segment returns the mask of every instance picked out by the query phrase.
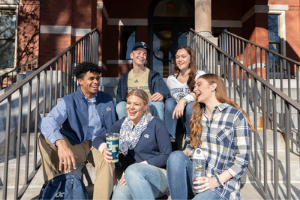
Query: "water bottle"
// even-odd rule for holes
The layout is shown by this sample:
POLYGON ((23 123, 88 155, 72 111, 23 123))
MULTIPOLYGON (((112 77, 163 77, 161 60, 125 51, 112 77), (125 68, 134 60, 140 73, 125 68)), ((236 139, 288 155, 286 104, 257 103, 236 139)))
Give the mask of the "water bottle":
MULTIPOLYGON (((192 157, 193 165, 193 181, 198 177, 205 176, 205 172, 206 162, 205 156, 201 149, 199 148, 197 148, 194 152, 192 157)), ((199 184, 195 184, 193 188, 194 193, 198 193, 198 190, 194 189, 195 186, 199 186, 199 184)))

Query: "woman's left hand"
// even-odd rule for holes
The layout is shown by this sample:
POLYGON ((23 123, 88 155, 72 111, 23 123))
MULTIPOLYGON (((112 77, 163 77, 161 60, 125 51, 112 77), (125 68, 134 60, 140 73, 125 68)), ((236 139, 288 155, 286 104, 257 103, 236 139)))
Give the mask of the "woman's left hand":
POLYGON ((153 94, 150 99, 152 102, 158 101, 162 101, 163 99, 163 95, 157 92, 153 94))
POLYGON ((185 99, 181 99, 177 104, 173 112, 172 118, 173 120, 176 116, 177 119, 183 116, 184 111, 185 107, 187 101, 185 99))
POLYGON ((197 192, 203 192, 210 189, 213 189, 219 186, 219 184, 216 179, 215 177, 200 177, 196 178, 193 182, 194 187, 193 185, 193 187, 197 190, 199 191, 197 192), (195 186, 196 185, 198 186, 195 186))
POLYGON ((120 184, 125 186, 126 184, 124 176, 125 176, 125 173, 123 173, 121 179, 120 180, 120 184))

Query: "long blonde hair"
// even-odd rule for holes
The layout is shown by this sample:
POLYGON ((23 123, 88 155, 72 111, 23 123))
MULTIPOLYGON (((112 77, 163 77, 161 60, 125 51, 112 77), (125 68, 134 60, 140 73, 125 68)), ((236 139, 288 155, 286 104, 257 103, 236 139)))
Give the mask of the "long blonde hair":
MULTIPOLYGON (((254 131, 256 131, 253 126, 247 114, 233 101, 227 96, 226 90, 226 86, 224 82, 220 76, 213 74, 205 74, 199 77, 200 78, 204 79, 211 85, 214 83, 218 84, 215 90, 215 96, 218 102, 222 103, 226 103, 231 105, 239 109, 243 113, 246 118, 248 122, 249 127, 254 131)), ((190 124, 191 134, 190 140, 192 148, 193 147, 198 147, 201 143, 201 136, 202 126, 201 124, 203 109, 206 106, 202 103, 200 103, 195 100, 193 106, 193 110, 191 118, 189 124, 190 124)))

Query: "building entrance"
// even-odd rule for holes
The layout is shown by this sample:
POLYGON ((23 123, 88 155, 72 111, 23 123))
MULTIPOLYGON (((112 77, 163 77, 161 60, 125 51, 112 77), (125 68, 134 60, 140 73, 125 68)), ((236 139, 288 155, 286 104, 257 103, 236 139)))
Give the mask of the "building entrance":
POLYGON ((190 28, 194 28, 194 8, 193 1, 185 0, 162 0, 160 1, 154 1, 150 7, 149 14, 149 37, 148 41, 151 49, 153 49, 153 54, 149 58, 149 62, 148 66, 158 72, 164 77, 168 77, 172 73, 172 69, 175 61, 175 51, 179 46, 183 46, 187 45, 187 40, 186 35, 190 28))

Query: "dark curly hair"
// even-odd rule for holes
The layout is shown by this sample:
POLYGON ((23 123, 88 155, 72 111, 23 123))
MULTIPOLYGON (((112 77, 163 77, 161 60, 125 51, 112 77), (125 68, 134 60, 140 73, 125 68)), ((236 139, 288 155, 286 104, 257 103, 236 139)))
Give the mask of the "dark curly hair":
POLYGON ((83 79, 85 75, 87 72, 91 72, 93 73, 95 72, 100 74, 102 72, 100 68, 99 68, 97 64, 90 62, 84 62, 77 64, 76 67, 75 67, 73 72, 77 79, 83 79))

